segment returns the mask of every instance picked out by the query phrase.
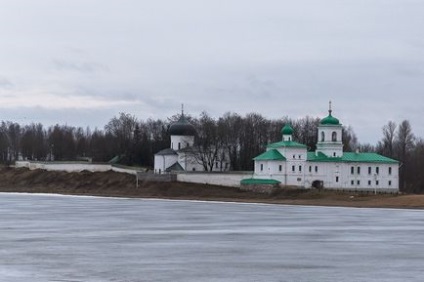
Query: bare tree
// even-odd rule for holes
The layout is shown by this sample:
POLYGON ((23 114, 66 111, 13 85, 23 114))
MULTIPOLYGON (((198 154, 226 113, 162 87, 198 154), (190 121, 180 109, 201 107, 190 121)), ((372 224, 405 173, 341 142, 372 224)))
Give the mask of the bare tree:
POLYGON ((395 135, 397 126, 395 122, 389 120, 388 124, 384 125, 382 129, 383 133, 382 148, 382 154, 389 157, 394 157, 394 149, 396 134, 395 135))
POLYGON ((202 165, 205 171, 212 171, 214 167, 219 160, 219 150, 221 149, 222 141, 219 135, 218 136, 217 122, 212 118, 205 112, 202 112, 200 119, 198 120, 197 131, 197 138, 194 150, 188 151, 190 158, 195 160, 198 163, 202 165))

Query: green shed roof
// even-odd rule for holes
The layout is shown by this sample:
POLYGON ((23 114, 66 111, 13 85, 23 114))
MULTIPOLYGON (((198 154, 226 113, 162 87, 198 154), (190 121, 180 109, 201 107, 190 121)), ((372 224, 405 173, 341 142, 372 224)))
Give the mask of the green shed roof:
POLYGON ((273 149, 265 152, 254 158, 254 160, 281 160, 285 161, 286 159, 278 150, 274 149, 273 149))
POLYGON ((263 184, 267 184, 271 185, 280 184, 281 182, 277 180, 271 179, 258 179, 250 178, 248 179, 242 179, 240 183, 244 185, 248 185, 263 184))
POLYGON ((316 155, 315 152, 308 152, 307 156, 307 160, 313 162, 352 162, 375 163, 390 163, 397 164, 399 161, 374 153, 365 153, 345 152, 342 157, 328 157, 324 154, 320 152, 316 155))
POLYGON ((279 142, 273 143, 268 145, 267 148, 278 148, 285 147, 302 148, 307 148, 307 146, 303 144, 293 141, 281 141, 279 142))

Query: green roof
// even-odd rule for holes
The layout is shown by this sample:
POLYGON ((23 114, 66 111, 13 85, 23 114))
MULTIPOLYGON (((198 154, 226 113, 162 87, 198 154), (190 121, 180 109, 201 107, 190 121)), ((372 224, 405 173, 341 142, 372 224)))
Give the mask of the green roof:
POLYGON ((285 161, 286 159, 278 150, 274 149, 270 150, 269 150, 254 158, 254 160, 281 160, 285 161))
POLYGON ((332 116, 331 111, 328 116, 322 119, 320 122, 321 125, 340 125, 340 123, 338 119, 332 116))
POLYGON ((313 162, 352 162, 375 163, 391 163, 395 164, 399 161, 374 153, 365 153, 345 152, 342 157, 328 157, 320 151, 316 156, 315 152, 308 152, 307 156, 307 160, 313 162))
POLYGON ((307 148, 307 146, 303 144, 293 141, 281 141, 279 142, 273 143, 268 145, 267 148, 277 148, 286 147, 303 148, 307 148))
POLYGON ((287 124, 282 128, 281 133, 284 135, 292 135, 294 131, 292 127, 288 124, 287 124))
POLYGON ((248 185, 263 184, 267 184, 271 185, 280 184, 281 182, 277 180, 271 179, 258 179, 250 178, 248 179, 244 179, 239 182, 243 185, 248 185))

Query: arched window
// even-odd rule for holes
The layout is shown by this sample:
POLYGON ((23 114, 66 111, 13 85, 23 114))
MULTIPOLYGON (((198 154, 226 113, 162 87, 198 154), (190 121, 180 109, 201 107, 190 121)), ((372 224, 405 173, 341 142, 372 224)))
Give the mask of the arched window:
POLYGON ((321 135, 321 142, 324 142, 325 140, 325 134, 322 130, 321 135))
POLYGON ((332 132, 332 142, 336 142, 337 140, 337 133, 336 132, 332 132))

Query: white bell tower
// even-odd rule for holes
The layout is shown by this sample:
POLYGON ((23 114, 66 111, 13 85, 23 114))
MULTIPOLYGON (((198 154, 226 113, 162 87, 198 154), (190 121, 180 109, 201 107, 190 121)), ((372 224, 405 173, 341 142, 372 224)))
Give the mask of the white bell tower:
POLYGON ((328 157, 335 157, 335 158, 343 156, 342 128, 342 126, 337 118, 332 116, 332 105, 330 100, 329 105, 329 115, 321 120, 318 129, 318 139, 316 153, 320 152, 324 153, 328 157))

